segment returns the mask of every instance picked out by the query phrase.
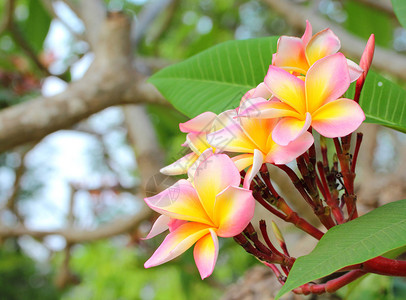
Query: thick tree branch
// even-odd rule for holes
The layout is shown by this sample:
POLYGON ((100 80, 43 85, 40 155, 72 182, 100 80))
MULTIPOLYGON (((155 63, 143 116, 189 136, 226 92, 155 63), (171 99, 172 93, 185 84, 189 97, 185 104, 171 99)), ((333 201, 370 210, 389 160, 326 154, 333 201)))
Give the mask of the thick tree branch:
MULTIPOLYGON (((286 21, 294 27, 304 30, 306 24, 306 20, 310 21, 315 32, 323 29, 329 27, 333 30, 336 35, 340 38, 343 52, 352 57, 360 58, 367 42, 349 33, 341 27, 334 24, 325 19, 311 9, 299 4, 295 4, 291 1, 287 0, 283 1, 277 0, 262 0, 271 7, 271 9, 283 16, 286 21)), ((406 81, 406 56, 402 55, 390 50, 377 46, 376 45, 374 57, 373 66, 380 70, 388 72, 406 81)))
POLYGON ((145 82, 145 78, 138 74, 133 67, 133 62, 130 38, 130 20, 122 14, 110 14, 102 28, 101 33, 95 53, 95 59, 86 74, 79 81, 71 83, 64 92, 52 97, 40 97, 21 104, 10 107, 0 111, 0 152, 7 150, 27 142, 36 141, 57 130, 68 128, 83 119, 110 106, 126 103, 139 103, 143 102, 166 103, 165 100, 151 84, 145 82))
POLYGON ((50 235, 58 235, 64 237, 67 243, 71 244, 87 242, 103 239, 129 232, 138 227, 138 225, 148 217, 151 211, 147 207, 143 207, 137 214, 130 217, 119 219, 101 226, 96 229, 88 231, 81 228, 69 228, 58 230, 40 231, 42 230, 31 230, 23 226, 7 227, 0 225, 0 235, 2 238, 15 237, 19 237, 25 235, 40 239, 50 235))

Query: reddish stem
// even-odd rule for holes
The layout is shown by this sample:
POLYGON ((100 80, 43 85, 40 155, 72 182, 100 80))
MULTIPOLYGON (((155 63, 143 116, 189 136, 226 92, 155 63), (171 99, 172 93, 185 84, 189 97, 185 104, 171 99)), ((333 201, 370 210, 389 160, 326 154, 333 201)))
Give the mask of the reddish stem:
POLYGON ((357 218, 358 214, 355 202, 357 197, 354 194, 354 185, 355 173, 351 171, 350 162, 350 156, 349 152, 350 145, 351 135, 342 138, 342 145, 337 138, 333 138, 334 142, 337 152, 337 156, 341 167, 341 172, 343 179, 346 192, 343 197, 347 207, 347 211, 349 216, 349 220, 357 218))
POLYGON ((274 247, 274 246, 270 240, 267 230, 267 226, 265 221, 264 220, 260 220, 259 224, 261 232, 265 242, 271 251, 274 253, 282 256, 282 253, 274 247))
POLYGON ((337 155, 341 154, 342 152, 342 150, 340 142, 338 138, 333 138, 333 140, 336 150, 337 155))
POLYGON ((260 192, 254 190, 253 195, 254 197, 262 206, 275 215, 285 221, 293 224, 300 229, 306 232, 315 238, 320 240, 324 233, 319 230, 305 220, 299 217, 297 213, 290 209, 290 208, 282 198, 278 199, 278 203, 282 203, 281 208, 285 209, 290 211, 290 214, 286 215, 282 214, 282 213, 271 206, 268 202, 264 200, 260 192))
POLYGON ((344 218, 343 213, 339 206, 337 199, 333 199, 330 192, 324 171, 323 163, 319 162, 318 163, 317 165, 321 180, 323 185, 326 192, 326 202, 328 206, 332 209, 332 212, 338 224, 342 224, 344 222, 344 218))
POLYGON ((390 276, 397 276, 406 277, 406 261, 400 260, 396 260, 383 257, 379 255, 379 257, 374 258, 363 263, 354 265, 345 268, 343 268, 347 270, 354 269, 360 269, 366 272, 390 276))
POLYGON ((262 206, 273 214, 282 219, 286 221, 286 216, 282 213, 273 207, 266 201, 262 198, 262 196, 260 192, 253 192, 253 195, 254 197, 262 206))
POLYGON ((262 262, 262 263, 270 268, 273 272, 277 278, 279 282, 283 285, 284 284, 286 280, 285 276, 283 276, 277 267, 273 264, 268 263, 266 262, 262 262))
POLYGON ((272 184, 270 180, 269 172, 267 168, 266 164, 263 164, 260 170, 260 173, 263 180, 268 188, 271 192, 273 196, 277 199, 281 197, 280 196, 275 189, 272 184))
POLYGON ((315 205, 310 196, 309 196, 301 183, 301 181, 294 171, 289 167, 286 165, 275 165, 284 171, 288 176, 289 177, 296 188, 305 200, 312 208, 314 210, 316 206, 315 205))
POLYGON ((292 169, 285 165, 275 165, 285 171, 291 180, 294 185, 301 194, 306 201, 312 208, 314 212, 324 226, 328 229, 336 225, 335 224, 330 215, 321 204, 319 200, 318 193, 317 191, 314 191, 314 186, 308 173, 303 157, 298 157, 298 165, 302 175, 306 178, 305 183, 308 189, 312 194, 313 197, 311 198, 302 184, 300 179, 292 169))
POLYGON ((336 291, 340 288, 348 284, 362 276, 366 274, 364 271, 356 270, 347 273, 339 277, 322 284, 316 284, 308 283, 297 288, 293 290, 294 293, 307 295, 311 293, 315 294, 332 293, 336 291))
POLYGON ((271 263, 283 264, 285 263, 282 257, 278 255, 264 253, 259 250, 252 245, 242 233, 238 234, 238 235, 234 236, 234 240, 240 245, 249 253, 253 255, 263 261, 265 261, 271 263))
POLYGON ((354 153, 351 165, 351 172, 354 173, 355 171, 357 160, 361 144, 363 138, 363 134, 361 133, 357 133, 356 143, 354 151, 354 153))

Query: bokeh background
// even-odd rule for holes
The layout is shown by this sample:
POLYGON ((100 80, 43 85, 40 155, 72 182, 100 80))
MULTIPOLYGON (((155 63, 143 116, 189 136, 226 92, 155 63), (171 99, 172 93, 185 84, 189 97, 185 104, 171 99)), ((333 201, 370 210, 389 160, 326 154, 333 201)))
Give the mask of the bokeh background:
MULTIPOLYGON (((222 239, 219 259, 214 274, 201 282, 190 251, 174 261, 159 267, 145 270, 143 264, 161 242, 162 236, 145 242, 139 238, 145 236, 156 216, 145 208, 142 198, 170 185, 173 179, 159 175, 159 169, 183 155, 182 144, 186 136, 179 132, 178 124, 188 119, 172 108, 146 80, 155 71, 182 60, 223 41, 275 35, 302 35, 307 18, 311 21, 316 32, 330 25, 342 41, 342 51, 358 62, 367 38, 373 32, 376 36, 377 51, 392 59, 374 64, 378 72, 405 87, 406 71, 406 30, 399 25, 389 0, 323 0, 317 1, 283 0, 220 0, 1 0, 0 6, 0 299, 180 299, 270 299, 279 288, 272 275, 231 240, 222 239)), ((374 125, 363 125, 364 139, 357 180, 360 206, 363 212, 388 202, 406 198, 406 139, 404 134, 374 125)), ((336 299, 406 299, 406 284, 404 280, 371 275, 358 283, 354 293, 349 288, 329 298, 336 299)), ((314 243, 302 237, 293 229, 282 225, 293 253, 303 255, 310 251, 314 243)), ((275 169, 274 177, 279 190, 298 210, 302 207, 295 192, 275 169)), ((304 299, 289 294, 286 299, 304 299)))

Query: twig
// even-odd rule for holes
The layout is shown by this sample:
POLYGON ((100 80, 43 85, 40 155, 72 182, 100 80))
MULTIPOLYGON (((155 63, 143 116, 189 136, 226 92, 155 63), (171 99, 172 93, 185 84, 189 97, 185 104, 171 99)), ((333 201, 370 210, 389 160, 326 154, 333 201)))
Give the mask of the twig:
POLYGON ((16 1, 14 0, 8 0, 5 4, 4 11, 4 15, 2 18, 3 20, 1 24, 0 25, 0 35, 4 33, 4 31, 5 31, 10 28, 13 21, 13 17, 16 1))
POLYGON ((132 40, 133 46, 137 46, 151 24, 162 11, 165 10, 168 5, 170 5, 173 0, 160 0, 158 1, 153 1, 146 4, 141 11, 138 16, 138 22, 137 22, 131 38, 132 40))
POLYGON ((311 293, 316 294, 322 294, 327 292, 332 293, 336 291, 340 288, 352 282, 362 276, 366 274, 366 272, 358 270, 354 270, 347 273, 337 278, 322 284, 316 284, 308 283, 297 288, 293 290, 294 293, 307 295, 311 293))
POLYGON ((263 238, 265 242, 272 252, 277 254, 281 256, 282 256, 282 253, 274 247, 274 246, 271 241, 267 232, 267 226, 265 220, 260 220, 259 224, 261 233, 262 233, 263 238))
POLYGON ((67 242, 73 244, 93 241, 107 238, 128 232, 136 228, 143 221, 149 218, 151 211, 145 207, 142 207, 138 213, 130 217, 118 219, 103 225, 93 230, 86 230, 82 228, 67 228, 59 230, 33 230, 29 229, 24 226, 20 226, 10 227, 0 226, 0 237, 4 238, 13 237, 19 237, 25 235, 29 235, 35 238, 41 239, 50 235, 58 235, 63 237, 67 242))
POLYGON ((75 38, 79 40, 83 40, 87 41, 87 39, 85 35, 80 33, 75 30, 64 20, 55 12, 53 5, 53 0, 41 0, 42 3, 44 7, 53 18, 57 20, 69 31, 72 36, 77 37, 75 38))
POLYGON ((0 33, 7 30, 9 31, 13 39, 21 48, 40 70, 46 74, 44 75, 50 76, 51 74, 47 67, 42 64, 34 50, 25 39, 25 38, 21 33, 18 27, 14 22, 14 18, 15 0, 10 0, 7 2, 6 17, 4 22, 0 28, 0 33))

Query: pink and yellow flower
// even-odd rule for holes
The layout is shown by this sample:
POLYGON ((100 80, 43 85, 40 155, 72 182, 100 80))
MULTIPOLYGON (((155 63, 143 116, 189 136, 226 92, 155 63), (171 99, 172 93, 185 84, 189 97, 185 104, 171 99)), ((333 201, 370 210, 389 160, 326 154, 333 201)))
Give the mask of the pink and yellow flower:
POLYGON ((249 99, 256 98, 260 97, 261 98, 269 99, 272 98, 272 94, 269 89, 265 84, 264 82, 261 82, 258 86, 252 89, 245 93, 246 94, 242 97, 240 105, 242 105, 243 102, 249 99))
POLYGON ((346 92, 350 84, 350 77, 345 57, 340 52, 321 59, 312 65, 308 71, 305 81, 278 67, 270 66, 264 81, 272 93, 278 100, 268 100, 257 98, 253 104, 238 115, 248 117, 257 112, 255 118, 281 118, 273 130, 272 137, 275 142, 281 145, 286 146, 307 131, 310 126, 322 135, 326 137, 332 138, 345 136, 357 129, 366 117, 359 104, 352 100, 340 97, 346 92))
MULTIPOLYGON (((277 51, 273 56, 272 65, 282 68, 287 71, 292 72, 296 72, 297 74, 306 75, 310 67, 318 60, 330 55, 338 52, 341 46, 340 39, 328 28, 319 32, 312 36, 312 27, 310 22, 306 21, 306 28, 305 32, 301 38, 288 36, 281 36, 278 41, 277 51)), ((351 83, 354 81, 360 76, 363 71, 357 64, 350 60, 347 60, 351 83)))
POLYGON ((188 146, 192 151, 171 164, 161 169, 160 172, 166 175, 176 175, 185 174, 194 164, 202 153, 211 147, 213 153, 217 151, 209 145, 207 141, 206 136, 209 132, 213 131, 217 123, 216 121, 217 115, 211 112, 205 112, 184 123, 179 124, 179 127, 182 132, 187 133, 186 141, 182 146, 188 146))
POLYGON ((153 197, 144 198, 149 207, 162 215, 155 223, 148 238, 162 232, 170 227, 170 232, 156 251, 145 264, 146 268, 156 266, 175 258, 184 252, 194 244, 194 258, 202 279, 210 276, 213 271, 217 258, 219 248, 218 243, 218 237, 232 237, 243 231, 253 217, 255 205, 255 201, 250 190, 239 187, 240 183, 240 175, 238 169, 229 157, 224 154, 213 154, 201 163, 196 170, 193 183, 187 180, 179 180, 176 184, 153 197))
MULTIPOLYGON (((272 138, 272 133, 279 119, 238 118, 237 110, 229 110, 219 116, 229 120, 228 125, 220 130, 209 134, 208 139, 209 143, 214 146, 220 148, 224 151, 242 153, 232 158, 234 162, 240 171, 249 167, 245 177, 243 186, 248 189, 251 182, 259 170, 263 163, 284 164, 289 163, 307 150, 314 142, 313 136, 308 132, 304 132, 296 139, 286 146, 282 146, 274 142, 272 138)), ((261 101, 266 99, 258 98, 243 101, 239 109, 246 110, 245 106, 249 105, 254 108, 257 100, 261 101)))

